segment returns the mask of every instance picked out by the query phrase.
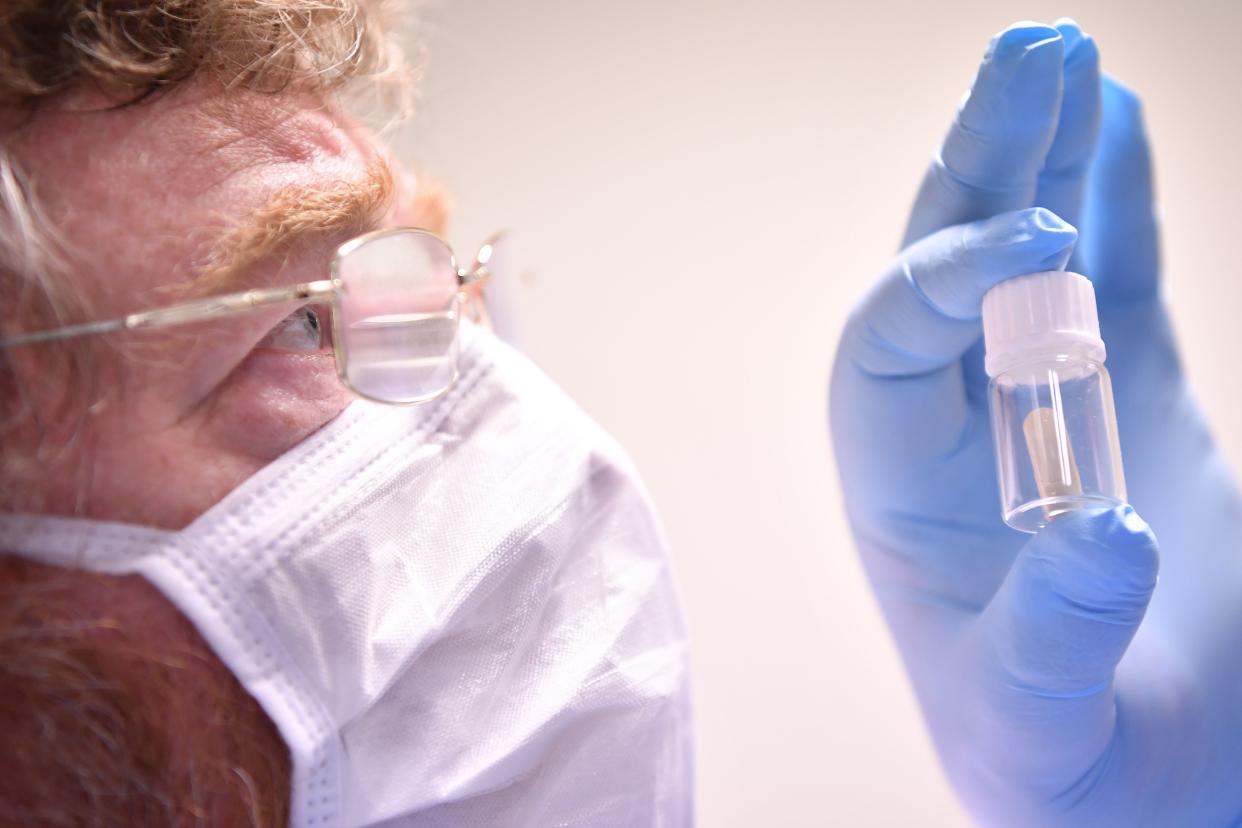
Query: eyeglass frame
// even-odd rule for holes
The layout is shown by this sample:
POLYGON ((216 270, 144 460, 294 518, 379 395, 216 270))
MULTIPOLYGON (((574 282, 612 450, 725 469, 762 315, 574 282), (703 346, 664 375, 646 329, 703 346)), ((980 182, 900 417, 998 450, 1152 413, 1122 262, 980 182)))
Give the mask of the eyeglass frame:
POLYGON ((277 305, 296 302, 295 308, 321 302, 329 304, 332 312, 332 345, 338 378, 349 391, 362 399, 393 406, 410 407, 433 401, 453 389, 459 377, 459 363, 454 359, 452 375, 443 388, 412 400, 394 401, 361 392, 347 375, 343 332, 340 327, 343 314, 340 303, 346 287, 339 274, 342 259, 365 244, 389 236, 413 233, 442 245, 449 254, 449 263, 458 284, 448 310, 426 313, 427 319, 452 313, 454 321, 454 347, 458 346, 462 303, 470 299, 467 288, 476 287, 481 291, 492 275, 487 267, 501 234, 494 234, 481 244, 471 269, 459 268, 452 247, 432 231, 411 225, 371 231, 352 238, 337 247, 329 266, 329 278, 278 287, 260 288, 192 300, 129 314, 111 319, 77 324, 0 339, 0 350, 114 332, 172 327, 250 313, 277 305))

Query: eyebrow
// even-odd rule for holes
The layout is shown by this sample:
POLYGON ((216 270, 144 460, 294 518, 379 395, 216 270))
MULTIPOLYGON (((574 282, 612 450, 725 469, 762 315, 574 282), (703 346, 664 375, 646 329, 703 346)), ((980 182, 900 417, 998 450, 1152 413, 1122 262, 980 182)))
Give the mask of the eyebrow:
POLYGON ((392 171, 382 157, 370 165, 362 178, 354 181, 338 180, 327 186, 292 185, 276 191, 252 214, 240 223, 229 228, 214 241, 207 256, 207 265, 177 293, 190 297, 203 297, 245 288, 249 272, 253 266, 282 252, 290 251, 299 243, 339 236, 357 235, 374 228, 392 201, 395 189, 392 171))

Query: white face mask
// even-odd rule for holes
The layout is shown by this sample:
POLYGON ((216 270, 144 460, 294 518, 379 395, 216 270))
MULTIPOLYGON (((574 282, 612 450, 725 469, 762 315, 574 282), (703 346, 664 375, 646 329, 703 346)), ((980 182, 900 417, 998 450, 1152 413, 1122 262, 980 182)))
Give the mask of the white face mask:
POLYGON ((408 410, 356 402, 331 423, 249 480, 182 532, 88 521, 15 516, 0 517, 0 547, 43 562, 147 577, 188 617, 277 725, 293 756, 292 823, 299 826, 357 826, 387 822, 413 826, 684 826, 692 824, 692 760, 685 628, 660 529, 634 473, 617 447, 530 364, 485 333, 466 331, 461 376, 453 392, 433 403, 408 410))

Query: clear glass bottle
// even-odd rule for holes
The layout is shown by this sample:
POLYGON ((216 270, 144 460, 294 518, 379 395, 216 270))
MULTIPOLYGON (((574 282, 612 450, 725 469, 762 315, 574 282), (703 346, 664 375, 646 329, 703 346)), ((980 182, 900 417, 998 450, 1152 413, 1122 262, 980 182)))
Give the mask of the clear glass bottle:
POLYGON ((982 300, 990 408, 1003 520, 1014 529, 1034 533, 1058 516, 1074 510, 1117 506, 1127 501, 1110 378, 1104 364, 1106 353, 1099 331, 1093 286, 1084 276, 1063 271, 1029 274, 999 283, 982 300))

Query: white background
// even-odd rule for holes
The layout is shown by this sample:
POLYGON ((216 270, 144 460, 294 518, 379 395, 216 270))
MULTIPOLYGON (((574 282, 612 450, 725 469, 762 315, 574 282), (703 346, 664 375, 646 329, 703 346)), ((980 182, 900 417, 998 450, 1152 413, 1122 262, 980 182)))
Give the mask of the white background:
MULTIPOLYGON (((417 36, 427 51, 419 113, 398 143, 404 159, 422 165, 451 190, 457 202, 450 237, 464 254, 493 228, 508 227, 516 238, 514 287, 527 352, 627 446, 645 475, 670 533, 693 633, 698 728, 700 825, 709 826, 953 826, 967 823, 941 776, 897 658, 854 555, 825 428, 826 377, 836 339, 852 303, 893 253, 916 185, 992 34, 1013 20, 1074 15, 1099 41, 1106 68, 1139 90, 1146 102, 1165 226, 1166 288, 1200 395, 1218 427, 1242 422, 1242 391, 1237 380, 1239 278, 1232 265, 1242 175, 1239 4, 1127 2, 835 2, 454 0, 427 8, 417 36)), ((1227 428, 1221 439, 1235 466, 1242 458, 1242 428, 1227 428)))

